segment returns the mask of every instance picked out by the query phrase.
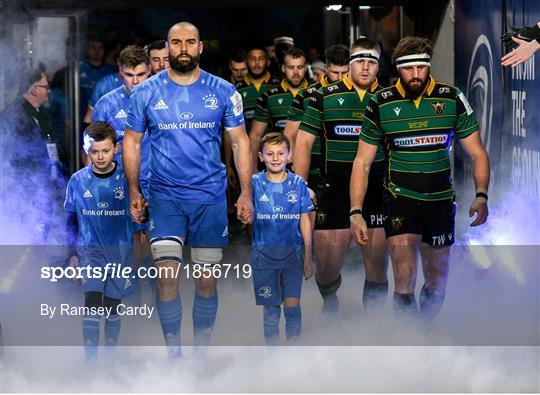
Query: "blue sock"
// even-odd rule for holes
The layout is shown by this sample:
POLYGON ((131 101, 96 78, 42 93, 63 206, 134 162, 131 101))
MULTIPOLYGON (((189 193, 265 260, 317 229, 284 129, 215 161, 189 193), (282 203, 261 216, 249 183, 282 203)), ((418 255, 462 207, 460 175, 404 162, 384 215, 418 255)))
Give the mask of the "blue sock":
POLYGON ((302 326, 302 316, 301 309, 300 305, 292 307, 284 307, 284 314, 286 322, 285 328, 286 332, 287 341, 292 341, 296 340, 299 336, 301 332, 302 326))
POLYGON ((82 325, 83 340, 86 360, 89 361, 94 360, 97 356, 100 334, 100 314, 85 314, 83 318, 82 325))
POLYGON ((104 330, 105 340, 105 345, 115 347, 117 344, 119 336, 121 325, 121 320, 119 314, 112 314, 107 318, 105 318, 105 326, 104 330))
POLYGON ((182 304, 179 295, 177 298, 169 301, 161 301, 156 298, 156 305, 168 353, 170 357, 178 357, 182 355, 180 330, 182 314, 182 304))
POLYGON ((440 311, 442 307, 445 297, 445 293, 440 294, 436 294, 427 288, 426 284, 424 284, 420 294, 420 316, 427 320, 432 320, 436 318, 440 311))
POLYGON ((218 296, 217 291, 213 296, 207 297, 202 296, 195 293, 192 312, 193 320, 194 342, 194 346, 209 346, 218 308, 218 296))
POLYGON ((274 345, 278 343, 279 337, 279 323, 281 315, 281 307, 273 305, 267 305, 263 307, 263 321, 264 335, 267 345, 274 345))

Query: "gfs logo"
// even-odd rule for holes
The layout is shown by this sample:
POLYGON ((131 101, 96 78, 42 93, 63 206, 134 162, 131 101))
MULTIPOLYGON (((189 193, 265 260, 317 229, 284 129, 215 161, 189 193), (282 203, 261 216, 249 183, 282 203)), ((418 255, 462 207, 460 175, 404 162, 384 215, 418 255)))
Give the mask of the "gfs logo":
POLYGON ((193 117, 193 113, 189 112, 184 112, 179 115, 181 116, 179 116, 182 121, 187 121, 192 119, 193 117))

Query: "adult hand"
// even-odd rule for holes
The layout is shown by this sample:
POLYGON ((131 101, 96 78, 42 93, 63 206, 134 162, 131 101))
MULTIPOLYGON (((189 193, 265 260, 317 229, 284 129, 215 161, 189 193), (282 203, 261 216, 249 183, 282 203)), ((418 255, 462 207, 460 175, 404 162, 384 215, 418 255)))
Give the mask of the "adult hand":
POLYGON ((362 245, 366 245, 368 240, 368 230, 366 222, 361 214, 356 214, 349 217, 351 223, 350 227, 350 231, 353 237, 358 244, 362 245))
POLYGON ((252 201, 250 196, 246 196, 246 195, 243 191, 239 197, 235 205, 237 209, 237 218, 244 224, 248 224, 252 223, 254 210, 252 201))
POLYGON ((477 214, 476 219, 469 226, 476 226, 484 224, 487 220, 488 216, 488 211, 487 200, 483 197, 476 197, 473 201, 470 207, 469 212, 469 217, 473 217, 476 212, 477 214))
POLYGON ((516 38, 512 36, 511 38, 514 42, 518 44, 518 47, 504 56, 501 60, 501 66, 510 66, 513 68, 529 59, 536 51, 540 49, 540 44, 537 40, 528 41, 516 38))
POLYGON ((146 208, 148 207, 148 203, 145 201, 140 192, 136 191, 137 192, 130 193, 130 210, 131 216, 133 221, 137 223, 142 223, 145 218, 146 208))

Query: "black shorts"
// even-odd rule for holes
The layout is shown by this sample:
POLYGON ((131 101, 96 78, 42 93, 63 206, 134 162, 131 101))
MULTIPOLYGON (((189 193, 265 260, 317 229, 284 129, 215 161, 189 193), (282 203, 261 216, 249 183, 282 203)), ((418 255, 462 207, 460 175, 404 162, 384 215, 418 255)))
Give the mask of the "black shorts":
MULTIPOLYGON (((316 189, 317 202, 315 230, 346 229, 350 227, 350 204, 349 179, 344 179, 336 183, 326 177, 321 177, 316 189)), ((363 208, 363 216, 367 224, 368 228, 382 228, 384 224, 383 195, 383 178, 384 180, 383 163, 373 165, 369 175, 368 187, 364 201, 363 208)))
POLYGON ((385 232, 387 238, 393 236, 410 233, 411 234, 418 234, 422 236, 422 241, 430 246, 435 248, 440 247, 450 246, 454 243, 455 229, 455 221, 456 205, 452 200, 434 201, 419 201, 403 197, 395 197, 385 193, 385 232))
POLYGON ((384 161, 380 162, 374 162, 371 167, 368 182, 368 186, 362 207, 363 217, 366 222, 368 228, 384 228, 384 210, 383 206, 384 186, 384 161))

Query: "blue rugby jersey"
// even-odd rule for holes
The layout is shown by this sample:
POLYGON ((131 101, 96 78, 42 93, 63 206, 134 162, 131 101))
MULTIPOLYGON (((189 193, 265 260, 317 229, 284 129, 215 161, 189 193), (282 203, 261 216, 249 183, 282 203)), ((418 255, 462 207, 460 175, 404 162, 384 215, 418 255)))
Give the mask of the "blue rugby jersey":
POLYGON ((116 73, 109 74, 103 77, 98 81, 93 90, 88 101, 88 105, 93 109, 100 98, 111 91, 123 85, 123 83, 117 71, 116 73))
POLYGON ((307 186, 303 178, 291 172, 287 172, 287 177, 282 183, 274 183, 268 180, 264 171, 252 176, 253 201, 255 212, 253 223, 252 260, 252 267, 258 269, 279 269, 288 268, 302 263, 303 251, 303 242, 300 229, 300 215, 314 210, 315 208, 308 191, 307 186))
POLYGON ((244 124, 242 100, 232 84, 201 69, 199 78, 193 83, 185 86, 177 84, 168 76, 166 69, 135 87, 131 96, 131 105, 126 125, 131 130, 142 133, 147 131, 150 144, 149 185, 150 194, 169 199, 179 199, 189 202, 198 202, 202 204, 211 204, 221 202, 225 197, 226 182, 225 167, 221 161, 221 145, 222 127, 231 128, 244 124))
POLYGON ((134 225, 130 218, 128 189, 123 169, 117 165, 113 174, 106 178, 97 177, 92 171, 91 164, 72 175, 67 186, 64 208, 68 211, 76 214, 79 227, 77 242, 78 250, 81 255, 101 256, 102 263, 126 263, 126 259, 132 254, 134 225))

